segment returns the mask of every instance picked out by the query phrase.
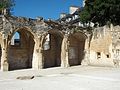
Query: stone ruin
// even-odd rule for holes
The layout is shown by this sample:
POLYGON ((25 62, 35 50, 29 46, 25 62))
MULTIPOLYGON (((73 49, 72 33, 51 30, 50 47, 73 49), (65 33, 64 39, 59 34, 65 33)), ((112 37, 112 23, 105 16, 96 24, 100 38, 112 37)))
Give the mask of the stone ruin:
POLYGON ((112 26, 114 25, 109 26, 107 25, 103 27, 91 28, 86 28, 83 26, 79 20, 79 18, 78 14, 80 11, 78 8, 76 11, 71 14, 61 14, 62 18, 61 18, 57 20, 44 20, 41 16, 36 19, 27 18, 23 17, 10 16, 4 15, 0 15, 0 65, 0 69, 3 71, 32 68, 37 70, 40 69, 54 67, 68 67, 78 65, 87 65, 106 66, 119 67, 119 63, 120 57, 119 58, 120 50, 120 27, 118 26, 112 26), (15 36, 16 32, 19 36, 16 40, 14 34, 15 36))

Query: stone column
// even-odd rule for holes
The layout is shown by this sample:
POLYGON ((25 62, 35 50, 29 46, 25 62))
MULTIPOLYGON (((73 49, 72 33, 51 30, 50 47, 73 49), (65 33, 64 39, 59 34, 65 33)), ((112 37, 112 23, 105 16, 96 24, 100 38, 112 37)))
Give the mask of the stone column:
POLYGON ((90 63, 90 50, 89 43, 90 45, 90 41, 89 37, 90 39, 89 35, 85 42, 85 46, 84 55, 84 59, 82 61, 81 65, 89 65, 90 63))
POLYGON ((69 67, 70 66, 69 63, 68 53, 69 47, 68 35, 65 35, 62 42, 61 53, 61 67, 69 67))
POLYGON ((35 42, 34 51, 33 55, 32 68, 38 70, 38 69, 42 69, 43 67, 43 60, 42 51, 42 47, 41 42, 42 42, 40 38, 38 38, 35 42))
POLYGON ((2 50, 1 63, 1 71, 8 71, 9 67, 8 60, 8 50, 6 41, 7 41, 5 38, 2 44, 2 50))

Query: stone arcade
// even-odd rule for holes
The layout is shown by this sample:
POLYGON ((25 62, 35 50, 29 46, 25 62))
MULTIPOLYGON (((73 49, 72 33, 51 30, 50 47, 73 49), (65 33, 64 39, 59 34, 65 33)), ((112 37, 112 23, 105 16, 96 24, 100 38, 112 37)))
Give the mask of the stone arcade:
POLYGON ((76 11, 69 14, 61 14, 61 18, 55 21, 49 20, 44 20, 43 18, 39 17, 36 19, 27 18, 21 17, 10 16, 4 15, 0 15, 0 59, 0 69, 3 71, 13 70, 20 69, 25 69, 29 68, 38 69, 54 67, 66 67, 78 65, 88 65, 109 66, 119 66, 120 42, 120 37, 119 35, 120 31, 120 27, 118 26, 113 27, 112 24, 109 28, 109 26, 100 27, 92 29, 94 30, 89 30, 89 28, 84 28, 80 22, 78 16, 79 8, 77 9, 73 9, 76 11), (14 36, 17 32, 19 38, 15 39, 14 36))

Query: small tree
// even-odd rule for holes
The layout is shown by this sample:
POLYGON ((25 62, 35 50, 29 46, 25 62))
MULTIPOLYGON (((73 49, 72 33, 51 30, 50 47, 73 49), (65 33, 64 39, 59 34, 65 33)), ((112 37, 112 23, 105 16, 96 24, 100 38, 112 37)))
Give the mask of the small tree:
POLYGON ((6 14, 4 13, 11 14, 10 12, 13 6, 15 5, 14 0, 0 0, 0 10, 1 14, 6 14), (3 11, 7 10, 6 11, 6 12, 3 11))

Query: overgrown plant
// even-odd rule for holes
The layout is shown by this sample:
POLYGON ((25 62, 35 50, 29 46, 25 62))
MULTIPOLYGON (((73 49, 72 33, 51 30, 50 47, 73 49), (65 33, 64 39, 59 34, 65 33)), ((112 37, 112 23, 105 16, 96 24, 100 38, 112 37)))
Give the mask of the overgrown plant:
POLYGON ((15 1, 13 0, 0 0, 0 11, 2 14, 5 9, 9 11, 9 15, 10 14, 10 10, 11 11, 13 6, 15 5, 15 1))

